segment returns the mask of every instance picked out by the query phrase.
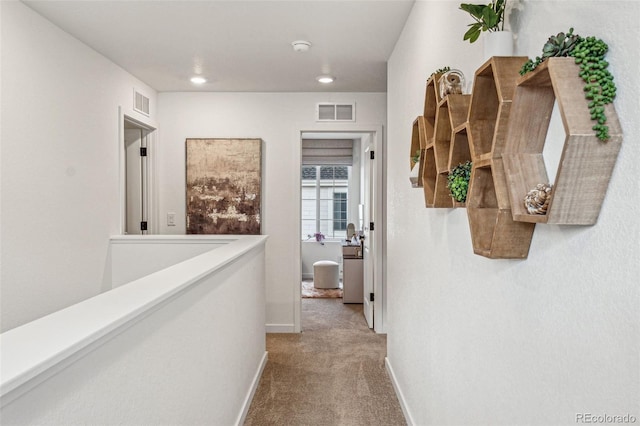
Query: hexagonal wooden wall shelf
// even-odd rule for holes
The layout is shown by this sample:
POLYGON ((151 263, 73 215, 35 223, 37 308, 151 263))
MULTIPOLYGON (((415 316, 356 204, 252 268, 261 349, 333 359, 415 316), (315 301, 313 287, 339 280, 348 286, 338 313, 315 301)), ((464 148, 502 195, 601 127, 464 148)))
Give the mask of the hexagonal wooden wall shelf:
POLYGON ((528 57, 492 57, 483 64, 475 73, 471 103, 468 116, 469 126, 468 132, 470 141, 470 147, 473 158, 481 159, 490 158, 499 158, 503 151, 508 120, 516 81, 519 76, 519 70, 528 57))
POLYGON ((420 150, 420 156, 417 182, 415 183, 415 187, 421 187, 423 186, 421 177, 424 164, 423 157, 424 159, 424 151, 427 145, 426 132, 426 121, 424 116, 419 116, 413 121, 411 145, 410 168, 413 169, 416 164, 413 158, 416 152, 420 150))
POLYGON ((424 164, 422 178, 425 203, 425 207, 434 207, 435 202, 436 180, 437 175, 435 158, 433 145, 429 145, 424 153, 424 164))
MULTIPOLYGON (((454 128, 452 131, 451 143, 449 157, 449 172, 459 165, 467 161, 471 161, 471 157, 468 140, 467 131, 467 125, 466 121, 464 123, 454 128)), ((467 203, 461 203, 454 200, 452 205, 455 207, 465 207, 467 203)))
POLYGON ((509 204, 503 167, 501 159, 474 161, 466 204, 474 253, 486 257, 494 259, 523 259, 527 258, 534 230, 536 224, 513 221, 509 204))
POLYGON ((436 175, 427 177, 435 182, 435 191, 432 206, 438 208, 451 208, 456 205, 447 186, 447 180, 448 174, 451 168, 450 160, 451 143, 453 136, 453 129, 465 123, 467 118, 470 100, 470 95, 456 94, 449 94, 438 103, 436 111, 433 145, 436 168, 436 175))
POLYGON ((528 59, 525 57, 492 57, 476 70, 466 129, 473 164, 466 205, 474 253, 490 258, 523 259, 527 257, 535 226, 531 223, 517 222, 513 220, 506 182, 505 172, 501 157, 505 145, 507 128, 515 86, 521 66, 528 59))
POLYGON ((508 140, 503 156, 508 179, 508 190, 514 220, 525 222, 582 225, 596 224, 623 138, 620 124, 613 105, 609 104, 605 108, 610 139, 605 142, 599 140, 592 129, 595 122, 591 120, 587 101, 584 95, 584 81, 578 76, 579 67, 573 58, 549 58, 535 69, 518 80, 508 130, 508 140), (566 135, 546 214, 542 215, 528 214, 523 201, 526 194, 538 184, 549 183, 543 152, 554 102, 557 102, 566 135))
MULTIPOLYGON (((437 89, 437 81, 443 73, 437 73, 429 77, 426 84, 424 103, 423 115, 418 117, 413 123, 411 147, 410 158, 410 165, 412 170, 415 164, 412 158, 418 149, 421 149, 417 182, 415 182, 415 187, 423 187, 423 181, 422 177, 424 173, 425 161, 424 162, 426 145, 431 144, 433 139, 436 113, 437 106, 440 100, 439 93, 437 89)), ((425 197, 425 203, 428 204, 427 200, 425 197)))
POLYGON ((433 139, 434 131, 436 114, 438 103, 441 101, 437 84, 437 83, 442 74, 441 72, 433 75, 427 80, 425 92, 423 117, 424 116, 426 120, 426 130, 427 140, 433 139))

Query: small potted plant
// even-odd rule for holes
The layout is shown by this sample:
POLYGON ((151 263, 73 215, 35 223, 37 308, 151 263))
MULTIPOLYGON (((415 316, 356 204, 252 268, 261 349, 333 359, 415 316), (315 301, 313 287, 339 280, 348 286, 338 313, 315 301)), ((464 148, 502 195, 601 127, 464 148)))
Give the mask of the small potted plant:
POLYGON ((485 59, 495 56, 511 56, 513 53, 513 38, 511 32, 504 30, 504 17, 506 5, 506 0, 491 0, 489 4, 483 5, 463 3, 458 8, 470 14, 475 22, 468 25, 470 27, 465 34, 463 39, 473 43, 479 38, 482 32, 488 32, 487 36, 484 41, 484 51, 485 59))
POLYGON ((599 139, 605 143, 609 138, 609 128, 606 123, 605 106, 612 103, 617 90, 613 75, 608 69, 609 63, 604 59, 608 50, 608 45, 602 40, 593 36, 585 37, 573 33, 573 27, 567 33, 561 32, 554 36, 549 37, 542 50, 542 55, 527 61, 520 70, 520 74, 524 75, 534 70, 544 61, 552 57, 573 57, 580 70, 578 74, 584 82, 584 93, 587 100, 591 119, 595 122, 592 128, 599 139))
POLYGON ((472 163, 469 161, 464 162, 455 167, 449 174, 447 178, 447 186, 453 199, 459 203, 466 203, 467 194, 471 173, 472 163))

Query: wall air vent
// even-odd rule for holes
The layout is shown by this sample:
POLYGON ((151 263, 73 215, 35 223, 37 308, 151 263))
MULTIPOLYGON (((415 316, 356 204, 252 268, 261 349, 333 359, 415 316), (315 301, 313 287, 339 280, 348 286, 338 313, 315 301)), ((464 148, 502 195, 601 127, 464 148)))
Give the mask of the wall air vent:
POLYGON ((318 103, 316 109, 316 121, 355 121, 355 103, 318 103))
POLYGON ((150 103, 149 98, 144 95, 140 92, 134 88, 134 96, 133 109, 138 112, 148 116, 150 115, 150 103))

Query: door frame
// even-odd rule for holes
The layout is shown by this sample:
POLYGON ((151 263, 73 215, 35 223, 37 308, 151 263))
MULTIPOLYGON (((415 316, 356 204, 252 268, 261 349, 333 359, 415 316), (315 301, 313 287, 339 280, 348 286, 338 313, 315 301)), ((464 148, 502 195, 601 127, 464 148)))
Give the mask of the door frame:
POLYGON ((126 229, 126 163, 125 140, 124 131, 125 121, 128 121, 148 130, 147 139, 147 147, 148 151, 147 160, 147 186, 146 203, 148 210, 147 214, 148 230, 148 234, 159 234, 158 199, 156 180, 156 169, 155 164, 157 144, 157 133, 158 127, 156 123, 148 118, 142 118, 141 114, 137 113, 132 110, 126 110, 119 105, 118 110, 119 177, 120 183, 120 223, 119 225, 120 235, 125 235, 126 229))
MULTIPOLYGON (((386 219, 384 206, 386 202, 385 159, 386 146, 383 126, 379 124, 366 124, 331 122, 300 123, 295 126, 292 145, 296 168, 293 172, 298 186, 301 179, 302 153, 302 134, 307 133, 367 133, 371 134, 376 153, 374 161, 376 161, 376 191, 378 195, 375 201, 375 210, 377 221, 375 230, 378 234, 375 253, 374 292, 376 297, 374 308, 374 331, 378 333, 385 333, 386 307, 386 281, 385 277, 386 263, 386 238, 385 234, 386 224, 386 219)), ((302 306, 301 287, 302 266, 301 261, 302 242, 299 230, 294 235, 295 240, 294 245, 294 274, 296 281, 293 286, 294 292, 294 332, 298 333, 302 332, 301 315, 302 306)), ((297 207, 296 212, 296 226, 300 227, 301 219, 301 191, 297 190, 295 194, 297 207)))

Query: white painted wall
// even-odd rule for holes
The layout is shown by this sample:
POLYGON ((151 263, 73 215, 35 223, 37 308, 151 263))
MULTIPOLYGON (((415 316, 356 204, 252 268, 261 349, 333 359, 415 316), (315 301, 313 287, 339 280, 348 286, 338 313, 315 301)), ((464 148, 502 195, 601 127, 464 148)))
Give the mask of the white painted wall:
POLYGON ((264 237, 246 237, 239 240, 55 313, 3 334, 2 419, 2 425, 183 425, 242 425, 266 360, 264 321, 264 237))
POLYGON ((222 246, 233 240, 217 237, 193 235, 183 236, 138 235, 134 236, 128 235, 112 237, 110 241, 110 250, 112 285, 113 288, 126 284, 132 281, 161 270, 198 255, 222 246))
POLYGON ((388 358, 410 422, 417 425, 510 425, 514 424, 553 425, 575 424, 578 413, 640 416, 640 280, 640 221, 637 210, 640 176, 639 106, 640 86, 639 29, 640 3, 628 1, 565 2, 521 1, 509 3, 516 7, 506 24, 517 34, 516 55, 537 56, 548 37, 573 26, 578 34, 599 36, 611 46, 608 56, 618 89, 615 105, 626 136, 597 225, 589 227, 537 225, 528 260, 491 260, 473 254, 465 209, 424 209, 422 191, 409 188, 407 159, 413 119, 422 112, 425 81, 434 70, 446 65, 463 70, 470 79, 483 60, 481 40, 472 46, 461 40, 470 19, 453 1, 417 1, 389 62, 388 109, 388 324, 388 358))
POLYGON ((312 241, 303 241, 301 246, 302 260, 302 278, 307 279, 312 279, 314 273, 313 264, 318 261, 323 260, 327 260, 337 262, 340 266, 340 276, 342 276, 343 269, 342 252, 342 243, 338 241, 326 241, 322 245, 314 240, 312 241))
POLYGON ((300 269, 295 266, 300 256, 299 218, 300 214, 299 196, 300 130, 361 130, 364 124, 380 126, 386 124, 386 96, 382 93, 161 93, 158 97, 158 121, 162 123, 162 129, 159 133, 158 166, 159 185, 162 189, 159 202, 161 223, 160 233, 180 234, 185 232, 185 176, 184 151, 186 138, 224 137, 263 139, 263 233, 270 235, 267 247, 266 289, 268 330, 293 331, 296 300, 294 289, 300 286, 300 269), (353 102, 357 103, 357 123, 315 123, 315 107, 318 102, 353 102), (177 212, 177 227, 166 227, 166 212, 177 212))
POLYGON ((120 232, 120 205, 118 107, 144 123, 150 120, 132 111, 133 88, 137 87, 150 97, 152 120, 156 110, 156 96, 153 90, 17 1, 2 1, 1 65, 2 69, 2 168, 2 250, 1 257, 2 302, 2 330, 7 330, 95 295, 110 287, 108 252, 109 236, 120 232))

